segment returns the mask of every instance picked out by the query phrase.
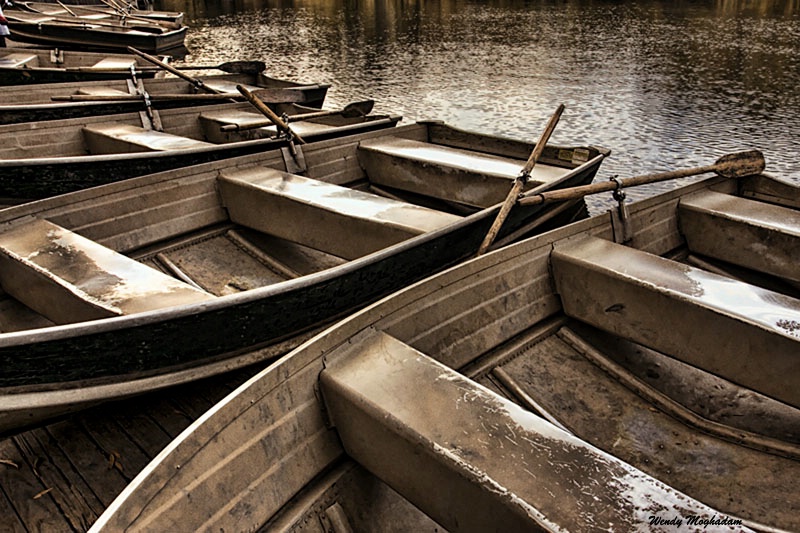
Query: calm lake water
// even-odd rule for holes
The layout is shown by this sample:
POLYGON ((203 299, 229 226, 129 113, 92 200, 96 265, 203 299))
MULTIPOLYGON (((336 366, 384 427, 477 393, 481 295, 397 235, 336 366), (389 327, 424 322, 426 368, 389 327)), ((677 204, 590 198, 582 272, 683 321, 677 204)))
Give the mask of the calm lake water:
MULTIPOLYGON (((765 153, 768 171, 800 184, 800 0, 779 1, 530 1, 312 0, 164 0, 156 7, 185 10, 190 27, 185 62, 211 64, 238 59, 265 60, 270 75, 332 85, 326 107, 337 108, 357 99, 374 98, 377 111, 403 114, 404 120, 441 119, 456 126, 534 141, 560 102, 567 106, 551 143, 601 145, 614 151, 597 177, 623 176, 711 163, 723 153, 757 147, 765 153)), ((629 194, 633 199, 672 185, 660 185, 629 194)))

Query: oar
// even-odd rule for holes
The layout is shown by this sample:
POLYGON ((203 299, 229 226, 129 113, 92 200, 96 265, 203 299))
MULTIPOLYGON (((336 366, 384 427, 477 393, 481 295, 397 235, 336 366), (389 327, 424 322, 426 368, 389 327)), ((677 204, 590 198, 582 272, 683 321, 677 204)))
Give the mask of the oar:
MULTIPOLYGON (((364 117, 369 114, 374 106, 374 100, 365 100, 367 101, 354 102, 347 105, 343 109, 337 110, 333 110, 317 111, 295 115, 288 117, 287 122, 294 122, 324 117, 339 114, 346 118, 364 117)), ((233 131, 241 131, 259 128, 275 124, 270 120, 242 125, 238 124, 232 124, 221 126, 220 130, 224 132, 233 131)))
POLYGON ((298 135, 279 117, 254 94, 242 85, 237 85, 236 88, 248 101, 252 105, 260 112, 272 121, 280 131, 284 132, 290 136, 290 140, 293 139, 302 144, 306 144, 306 141, 298 135))
MULTIPOLYGON (((263 72, 266 67, 266 63, 259 61, 231 61, 216 65, 186 66, 171 66, 177 70, 207 70, 214 69, 219 70, 233 74, 257 74, 263 72)), ((120 71, 129 72, 129 69, 119 68, 104 68, 85 67, 70 67, 66 70, 79 71, 120 71)), ((158 67, 143 66, 137 70, 148 71, 158 70, 158 67)))
POLYGON ((175 68, 183 70, 207 70, 212 69, 221 70, 229 73, 248 74, 257 74, 265 71, 266 67, 266 63, 259 61, 246 61, 240 60, 238 61, 231 61, 219 64, 220 65, 184 65, 176 66, 175 68))
POLYGON ((562 103, 557 109, 548 122, 543 133, 534 148, 530 156, 513 185, 501 207, 499 212, 478 250, 477 255, 479 256, 485 253, 493 242, 506 219, 511 209, 517 201, 519 195, 530 176, 530 174, 542 153, 564 110, 564 106, 562 103))
POLYGON ((628 178, 618 179, 565 189, 534 194, 527 196, 523 194, 519 201, 520 205, 534 205, 580 198, 589 195, 614 190, 621 187, 630 187, 697 175, 705 173, 713 172, 722 177, 729 178, 741 178, 747 176, 760 174, 766 166, 763 154, 757 150, 750 150, 725 155, 719 158, 714 164, 686 169, 649 174, 628 178))
MULTIPOLYGON (((183 100, 192 101, 221 101, 235 99, 241 100, 241 95, 232 93, 222 93, 218 94, 150 94, 148 98, 152 101, 179 101, 183 100)), ((108 95, 57 95, 51 97, 51 101, 85 102, 134 101, 142 101, 142 95, 125 94, 115 95, 106 94, 108 95)))
POLYGON ((220 91, 206 85, 200 80, 192 77, 148 54, 129 46, 127 48, 129 52, 135 54, 169 72, 187 81, 197 88, 212 94, 220 94, 220 91))

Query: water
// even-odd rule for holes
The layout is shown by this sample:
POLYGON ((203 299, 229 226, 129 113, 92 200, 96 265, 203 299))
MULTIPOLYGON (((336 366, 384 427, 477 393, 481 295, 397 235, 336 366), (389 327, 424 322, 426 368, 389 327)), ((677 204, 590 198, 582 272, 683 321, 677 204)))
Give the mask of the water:
MULTIPOLYGON (((190 22, 185 62, 211 64, 238 59, 264 59, 270 74, 280 77, 333 84, 325 107, 336 108, 367 97, 377 100, 376 111, 403 114, 404 120, 441 119, 455 126, 535 141, 560 102, 567 108, 550 142, 565 144, 593 144, 610 148, 613 153, 601 170, 601 179, 617 173, 620 177, 711 163, 726 152, 758 147, 765 153, 768 171, 799 184, 800 91, 800 1, 738 0, 700 1, 520 1, 324 0, 271 1, 163 0, 159 8, 184 10, 190 22)), ((673 185, 646 186, 628 194, 635 199, 673 185)))

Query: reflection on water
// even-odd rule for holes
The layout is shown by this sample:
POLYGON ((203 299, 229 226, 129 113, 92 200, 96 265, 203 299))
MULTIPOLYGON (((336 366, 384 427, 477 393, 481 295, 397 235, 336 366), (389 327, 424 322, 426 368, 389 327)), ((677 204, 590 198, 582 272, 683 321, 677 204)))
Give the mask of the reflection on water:
POLYGON ((534 140, 560 102, 568 106, 552 139, 559 143, 600 145, 613 149, 613 157, 604 164, 601 178, 611 174, 628 175, 710 163, 723 153, 754 147, 764 150, 769 170, 800 183, 800 163, 796 141, 800 136, 800 1, 740 0, 694 1, 575 1, 497 0, 493 1, 353 0, 162 0, 160 8, 185 10, 192 27, 187 38, 188 62, 217 63, 234 59, 266 60, 270 74, 282 77, 333 84, 326 107, 339 107, 356 100, 376 98, 376 111, 402 113, 407 120, 438 118, 461 127, 534 140))

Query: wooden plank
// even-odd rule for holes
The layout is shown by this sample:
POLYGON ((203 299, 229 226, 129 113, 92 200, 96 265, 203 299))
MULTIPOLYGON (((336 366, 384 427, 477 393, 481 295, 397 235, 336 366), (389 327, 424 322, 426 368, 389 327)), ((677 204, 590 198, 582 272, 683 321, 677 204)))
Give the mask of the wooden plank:
POLYGON ((114 467, 105 451, 90 437, 76 420, 68 420, 48 425, 47 430, 56 441, 67 459, 90 487, 103 506, 107 507, 120 492, 125 488, 127 481, 120 471, 114 467))
POLYGON ((37 476, 44 485, 53 490, 49 493, 62 511, 73 529, 77 531, 86 531, 102 512, 104 508, 91 489, 75 470, 71 463, 67 460, 57 443, 48 432, 41 427, 18 435, 14 438, 29 460, 35 462, 37 476))
MULTIPOLYGON (((0 443, 0 458, 10 461, 16 465, 0 464, 0 487, 10 503, 19 522, 23 523, 25 529, 31 531, 62 531, 70 529, 68 523, 56 504, 51 493, 53 488, 45 486, 36 476, 34 470, 34 464, 29 463, 15 443, 13 439, 7 439, 0 443)), ((12 524, 14 519, 10 517, 12 524)))
POLYGON ((115 469, 121 473, 125 480, 129 482, 133 477, 147 465, 151 458, 117 425, 113 421, 111 417, 105 416, 103 412, 88 411, 77 418, 78 422, 102 451, 104 456, 108 458, 109 467, 115 469))

